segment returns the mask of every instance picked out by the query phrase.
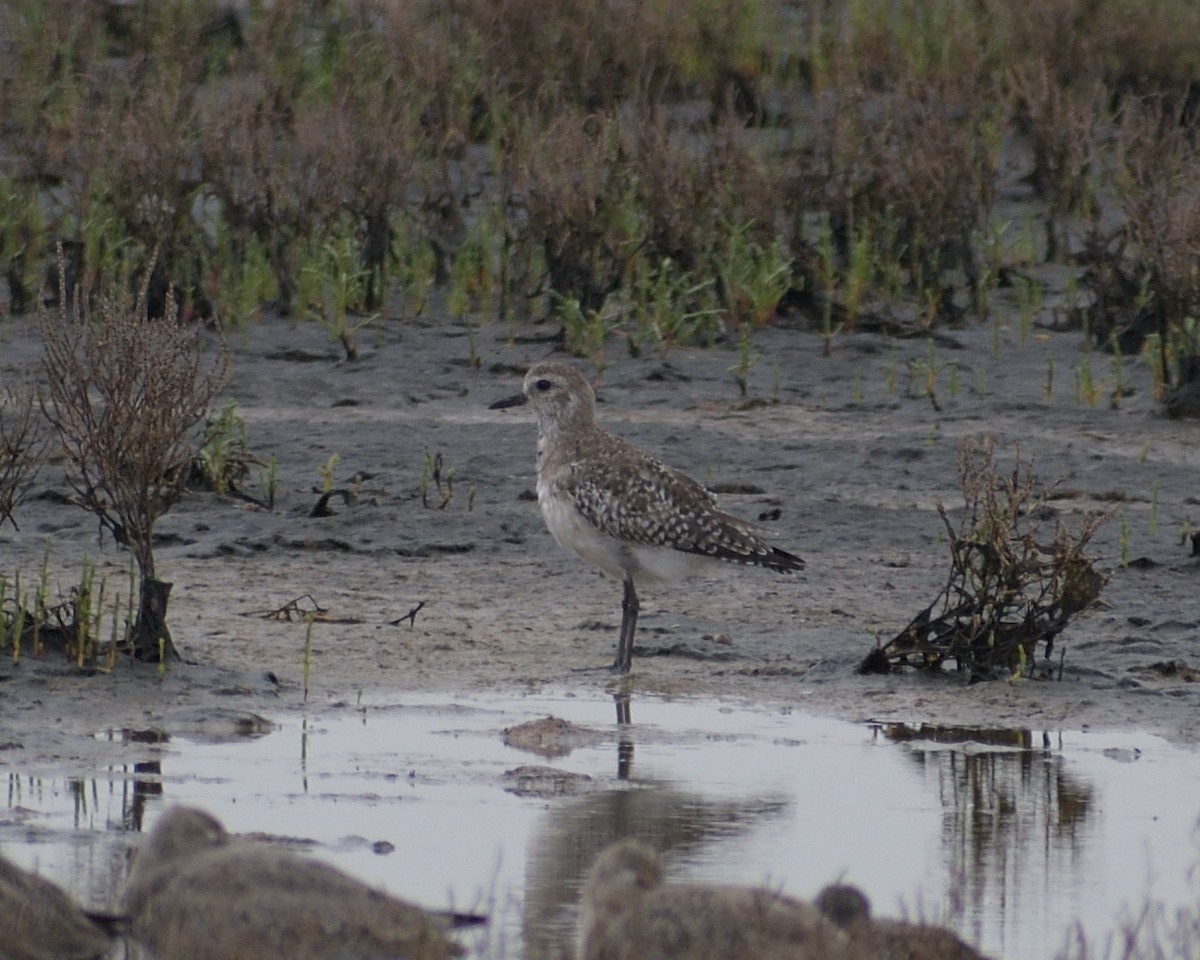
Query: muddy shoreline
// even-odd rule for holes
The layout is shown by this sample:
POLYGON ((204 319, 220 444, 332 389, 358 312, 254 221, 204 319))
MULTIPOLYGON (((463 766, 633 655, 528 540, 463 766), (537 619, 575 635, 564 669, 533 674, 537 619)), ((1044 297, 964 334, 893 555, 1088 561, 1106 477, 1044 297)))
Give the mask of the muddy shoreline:
MULTIPOLYGON (((1188 740, 1200 726, 1200 688, 1188 681, 1200 632, 1200 560, 1190 557, 1184 534, 1200 517, 1194 482, 1200 460, 1194 423, 1163 417, 1140 359, 1086 353, 1077 333, 999 331, 975 328, 946 333, 938 344, 848 334, 823 358, 818 337, 781 327, 763 332, 747 405, 728 374, 729 350, 676 350, 664 357, 629 360, 611 345, 598 414, 608 426, 714 486, 755 492, 722 496, 729 511, 764 523, 779 545, 805 556, 809 568, 796 578, 741 568, 647 592, 632 690, 777 702, 845 719, 930 717, 973 726, 1137 727, 1188 740), (1118 505, 1118 516, 1099 534, 1092 554, 1110 579, 1101 601, 1063 634, 1064 680, 964 685, 954 677, 856 677, 853 668, 875 642, 892 636, 944 583, 948 558, 934 503, 958 504, 954 447, 961 436, 991 436, 1002 459, 1020 450, 1041 478, 1062 483, 1062 516, 1118 505), (1121 370, 1128 391, 1116 408, 1081 404, 1067 373, 1084 362, 1121 370), (943 368, 939 412, 911 386, 908 370, 934 349, 943 368)), ((620 588, 553 544, 532 501, 534 428, 528 413, 487 411, 487 403, 512 391, 525 365, 552 352, 546 344, 512 344, 506 331, 489 327, 480 338, 482 369, 466 364, 466 344, 454 329, 391 322, 377 331, 373 350, 359 363, 343 363, 317 327, 273 321, 234 334, 234 379, 226 393, 246 422, 251 450, 278 461, 279 491, 273 512, 235 498, 195 493, 159 522, 157 558, 163 578, 174 582, 170 619, 178 644, 193 664, 160 676, 139 666, 81 680, 57 662, 4 664, 0 709, 27 765, 43 752, 33 699, 82 729, 132 723, 142 712, 196 706, 209 697, 257 712, 314 708, 351 699, 360 691, 511 689, 608 685, 601 667, 610 661, 619 619, 620 588), (314 628, 309 700, 302 699, 304 623, 269 616, 295 599, 322 609, 314 628), (352 493, 332 517, 307 516, 320 493, 321 468, 335 454, 334 483, 352 493), (450 495, 441 510, 430 497, 427 458, 441 454, 450 495)), ((100 541, 88 515, 61 502, 61 464, 51 463, 17 516, 21 529, 0 531, 7 576, 36 577, 49 542, 52 589, 66 596, 85 556, 117 586, 127 577, 127 557, 100 541)), ((36 348, 26 330, 7 355, 14 366, 36 348)))
MULTIPOLYGON (((623 681, 608 674, 620 619, 620 587, 552 543, 533 499, 535 426, 528 413, 488 411, 488 403, 513 392, 526 365, 553 353, 541 329, 476 333, 481 369, 468 365, 465 332, 442 326, 386 322, 358 363, 342 362, 319 329, 275 320, 239 331, 232 339, 234 378, 225 394, 245 420, 252 451, 279 464, 275 510, 212 493, 192 493, 158 525, 158 575, 174 584, 168 622, 187 662, 166 669, 120 661, 112 672, 86 675, 52 658, 0 664, 0 761, 9 773, 10 801, 0 842, 92 906, 114 906, 144 810, 180 799, 203 802, 205 780, 189 781, 172 744, 226 745, 231 758, 260 736, 365 718, 363 703, 425 712, 494 697, 517 699, 509 724, 544 717, 540 697, 604 700, 627 693, 639 752, 671 732, 640 725, 664 703, 722 703, 775 716, 1019 731, 1038 741, 1057 730, 1158 734, 1190 750, 1200 736, 1200 685, 1192 681, 1200 634, 1200 561, 1190 556, 1186 533, 1199 522, 1197 424, 1164 417, 1140 360, 1086 352, 1079 333, 972 327, 925 341, 847 333, 825 358, 820 337, 784 326, 762 332, 747 404, 729 374, 732 350, 674 350, 665 357, 627 358, 615 341, 599 390, 601 422, 715 488, 728 511, 762 522, 777 543, 808 561, 798 577, 736 567, 704 579, 645 591, 633 674, 623 681), (1117 504, 1118 515, 1095 539, 1092 554, 1109 581, 1100 600, 1059 637, 1063 679, 965 684, 955 676, 858 676, 855 667, 876 642, 892 637, 944 585, 949 557, 936 503, 960 506, 954 455, 959 438, 990 436, 1001 459, 1020 454, 1065 494, 1054 504, 1066 521, 1117 504), (1117 405, 1081 402, 1072 373, 1084 363, 1125 387, 1117 405), (78 789, 92 797, 66 826, 48 797, 78 789), (310 517, 335 453, 333 516, 310 517), (931 356, 940 370, 937 407, 917 386, 931 356), (93 820, 113 790, 130 791, 115 818, 93 820), (315 611, 305 697, 306 624, 291 605, 315 611), (443 487, 431 488, 427 463, 441 454, 443 487)), ((90 517, 63 501, 62 463, 50 463, 0 541, 6 575, 37 578, 49 543, 50 593, 67 597, 85 556, 116 590, 128 577, 128 557, 102 542, 90 517)), ((346 822, 325 838, 322 813, 294 829, 322 854, 351 858, 359 843, 400 842, 409 829, 346 822)), ((559 896, 518 923, 528 956, 556 957, 573 908, 559 896)), ((618 715, 590 730, 604 744, 604 771, 567 771, 623 809, 618 715)), ((391 809, 414 784, 400 770, 347 787, 341 809, 391 809)), ((428 903, 442 903, 446 888, 405 890, 402 861, 345 861, 346 868, 428 903)), ((231 771, 218 776, 243 802, 213 812, 251 815, 259 786, 231 771)), ((36 348, 27 330, 14 331, 5 363, 28 366, 36 348)), ((577 848, 569 863, 549 870, 556 889, 587 866, 577 848)), ((248 818, 243 829, 263 830, 283 809, 273 805, 248 818)), ((545 803, 552 823, 567 794, 554 777, 545 803)), ((695 750, 718 734, 680 730, 682 749, 695 750)), ((732 879, 757 880, 780 865, 753 862, 732 879)), ((474 763, 453 761, 440 776, 469 777, 474 763)), ((513 757, 502 764, 560 766, 563 760, 513 757)), ((473 951, 479 958, 511 955, 494 943, 473 951)), ((503 748, 499 728, 481 740, 503 748)), ((400 743, 394 763, 410 763, 400 743)))

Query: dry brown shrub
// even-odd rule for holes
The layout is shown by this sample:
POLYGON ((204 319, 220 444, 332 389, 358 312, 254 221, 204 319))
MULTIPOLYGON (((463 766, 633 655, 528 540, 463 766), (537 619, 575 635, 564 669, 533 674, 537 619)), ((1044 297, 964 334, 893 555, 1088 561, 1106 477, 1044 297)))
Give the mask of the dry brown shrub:
POLYGON ((564 109, 546 124, 531 114, 509 160, 516 174, 515 189, 524 201, 526 229, 542 243, 550 289, 565 298, 575 299, 584 312, 600 310, 606 297, 621 284, 627 261, 639 244, 642 233, 635 206, 634 187, 628 165, 620 160, 619 122, 611 116, 591 115, 579 110, 564 109))
POLYGON ((938 78, 878 91, 860 85, 831 90, 824 94, 812 129, 806 180, 818 195, 819 210, 827 210, 838 255, 845 261, 857 236, 868 235, 880 266, 897 261, 907 270, 915 292, 931 301, 930 321, 938 320, 942 308, 943 270, 962 267, 973 280, 979 274, 972 237, 990 209, 996 162, 994 100, 980 84, 964 84, 960 78, 938 78))
POLYGON ((1188 100, 1194 117, 1197 78, 1200 74, 1200 50, 1195 42, 1200 33, 1200 7, 1189 0, 1149 0, 1135 5, 1136 15, 1131 15, 1131 6, 1122 0, 1075 0, 1082 14, 1079 31, 1105 45, 1093 57, 1093 62, 1103 65, 1108 86, 1119 96, 1142 96, 1165 92, 1183 105, 1188 100))
POLYGON ((405 208, 423 165, 419 152, 418 122, 406 98, 395 96, 396 85, 388 76, 367 82, 349 83, 339 92, 332 106, 326 142, 334 156, 335 189, 342 198, 341 207, 362 226, 362 265, 370 274, 364 309, 375 310, 380 306, 386 283, 387 261, 392 239, 392 220, 397 211, 405 208))
POLYGON ((282 4, 265 6, 251 21, 244 48, 228 58, 228 75, 205 90, 198 107, 199 152, 205 189, 215 199, 236 264, 252 236, 258 240, 275 275, 279 310, 291 313, 299 283, 301 243, 310 239, 317 240, 340 208, 339 184, 345 179, 337 163, 340 146, 329 143, 330 126, 338 111, 325 90, 314 88, 313 44, 321 44, 323 30, 337 43, 341 21, 315 22, 305 5, 282 4))
POLYGON ((86 76, 93 65, 101 59, 105 41, 101 4, 78 5, 71 0, 17 1, 0 4, 0 128, 13 147, 6 160, 18 164, 37 183, 52 183, 66 174, 74 164, 69 151, 74 106, 93 92, 86 76))
POLYGON ((30 383, 22 379, 5 384, 0 400, 0 525, 6 520, 18 528, 12 512, 22 500, 45 457, 49 439, 48 430, 35 401, 36 395, 30 383))
POLYGON ((1098 154, 1101 132, 1110 125, 1112 118, 1108 106, 1109 92, 1098 78, 1061 84, 1050 65, 1042 61, 1026 61, 1013 68, 1006 78, 1018 124, 1029 139, 1033 156, 1032 186, 1046 203, 1046 261, 1056 261, 1066 250, 1063 219, 1069 214, 1078 213, 1089 216, 1096 214, 1095 193, 1100 175, 1098 154))
POLYGON ((689 24, 668 5, 626 0, 597 4, 587 0, 469 0, 457 8, 462 27, 477 40, 484 69, 502 79, 508 94, 527 108, 536 105, 605 111, 628 99, 655 99, 674 82, 675 51, 687 42, 689 24))
POLYGON ((1109 54, 1129 27, 1128 6, 1121 0, 1049 0, 1036 4, 1013 4, 1000 0, 982 0, 983 20, 990 25, 991 42, 1003 67, 1007 69, 1044 65, 1053 86, 1085 88, 1103 77, 1111 62, 1109 54))
POLYGON ((754 238, 767 244, 775 236, 784 198, 785 180, 772 151, 757 144, 734 116, 726 114, 723 121, 696 131, 671 123, 664 110, 623 110, 618 121, 620 160, 628 165, 639 208, 645 213, 645 234, 642 252, 657 258, 669 257, 687 271, 712 266, 703 262, 706 253, 722 235, 735 228, 748 227, 754 238))
POLYGON ((235 262, 241 262, 251 236, 261 241, 276 275, 281 302, 288 308, 296 287, 295 271, 287 256, 292 226, 292 204, 286 195, 278 196, 280 188, 287 189, 286 176, 279 171, 288 145, 288 110, 278 104, 274 89, 262 75, 239 75, 205 97, 200 107, 200 155, 205 183, 217 202, 229 234, 230 251, 235 262))
MULTIPOLYGON (((1125 253, 1132 261, 1131 272, 1143 282, 1158 326, 1161 370, 1168 384, 1200 379, 1196 362, 1200 354, 1200 341, 1194 319, 1200 309, 1200 139, 1195 128, 1183 122, 1180 105, 1170 109, 1160 97, 1127 102, 1116 136, 1117 156, 1116 190, 1126 219, 1123 233, 1128 242, 1125 253)), ((1130 316, 1142 304, 1129 304, 1130 316)))
POLYGON ((59 311, 39 310, 38 321, 45 348, 42 361, 45 379, 39 406, 56 432, 68 461, 68 480, 83 508, 95 514, 104 529, 133 552, 140 574, 140 602, 130 641, 134 656, 150 660, 177 656, 165 621, 170 584, 157 579, 153 551, 154 523, 180 499, 190 464, 198 453, 197 427, 226 381, 228 358, 223 339, 215 356, 206 356, 200 327, 181 324, 173 296, 167 298, 162 319, 148 319, 146 283, 135 298, 124 284, 103 288, 93 303, 61 291, 59 311))
POLYGON ((999 472, 990 440, 968 440, 960 444, 957 460, 966 511, 956 526, 941 502, 937 508, 947 531, 952 562, 946 586, 896 637, 866 657, 859 672, 885 672, 905 666, 937 671, 950 661, 973 680, 1034 673, 1038 643, 1044 644, 1044 657, 1049 661, 1055 640, 1070 621, 1098 599, 1105 581, 1084 552, 1097 530, 1112 516, 1111 512, 1088 514, 1073 532, 1049 504, 1054 488, 1042 488, 1019 454, 1010 474, 999 472))
MULTIPOLYGON (((157 249, 156 264, 160 274, 157 298, 162 296, 166 276, 171 276, 191 292, 199 283, 198 230, 193 215, 193 204, 201 185, 197 148, 199 135, 196 106, 197 89, 192 71, 200 66, 197 57, 184 57, 181 49, 178 58, 156 60, 154 69, 134 70, 124 78, 124 89, 110 88, 112 115, 99 114, 100 132, 107 145, 107 161, 101 174, 104 196, 119 219, 121 235, 138 238, 146 255, 157 249)), ((161 315, 161 304, 151 303, 151 315, 161 315)))
POLYGON ((32 14, 33 4, 11 4, 0 17, 16 19, 22 58, 41 90, 28 89, 24 69, 14 100, 18 122, 9 130, 19 147, 20 175, 43 185, 61 184, 43 199, 60 237, 82 244, 86 254, 81 263, 83 289, 95 289, 101 273, 110 272, 118 261, 146 260, 149 249, 157 248, 160 270, 175 275, 188 289, 196 282, 196 245, 191 203, 199 186, 194 101, 204 69, 203 31, 211 14, 200 5, 179 2, 153 5, 126 19, 104 4, 72 5, 48 4, 51 9, 32 14), (59 32, 50 26, 58 15, 79 31, 59 32), (146 246, 135 252, 132 236, 146 246))
POLYGON ((355 225, 361 244, 361 263, 370 276, 363 308, 376 309, 382 301, 393 219, 421 192, 423 166, 431 162, 431 131, 421 126, 436 85, 449 79, 422 74, 421 54, 429 37, 418 7, 367 2, 348 6, 341 21, 315 26, 298 7, 261 15, 248 35, 246 50, 230 60, 230 76, 207 91, 201 110, 201 150, 206 184, 230 233, 235 255, 253 236, 261 243, 275 275, 281 310, 292 312, 305 246, 319 246, 325 236, 348 221, 355 225), (309 54, 280 55, 279 44, 295 47, 314 42, 311 33, 324 29, 331 50, 322 61, 309 54))

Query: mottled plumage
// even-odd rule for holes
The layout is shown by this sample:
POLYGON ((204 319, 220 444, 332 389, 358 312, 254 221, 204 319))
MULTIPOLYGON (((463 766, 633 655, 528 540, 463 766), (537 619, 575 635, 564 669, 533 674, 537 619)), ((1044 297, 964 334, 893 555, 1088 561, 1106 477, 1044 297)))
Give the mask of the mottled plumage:
POLYGON ((712 494, 685 474, 646 454, 622 438, 595 425, 595 397, 589 382, 570 364, 543 361, 527 371, 522 393, 491 405, 495 409, 531 403, 538 419, 537 494, 548 527, 558 544, 599 566, 607 575, 625 581, 623 620, 615 670, 629 671, 638 607, 636 586, 689 575, 710 559, 756 565, 780 572, 798 571, 805 565, 799 557, 766 543, 755 526, 721 510, 712 494))
POLYGON ((462 953, 462 948, 445 937, 452 924, 451 918, 438 916, 376 890, 331 866, 284 850, 231 837, 217 820, 196 808, 172 807, 161 816, 138 853, 124 895, 133 934, 150 948, 158 960, 379 960, 401 957, 411 960, 446 960, 462 953))
POLYGON ((811 905, 768 889, 664 883, 661 862, 654 850, 635 840, 622 840, 602 851, 590 870, 583 889, 579 925, 582 960, 845 960, 848 937, 811 905))
POLYGON ((849 960, 987 960, 984 956, 963 941, 951 930, 936 925, 871 918, 869 899, 859 890, 851 885, 837 884, 824 888, 814 901, 822 913, 847 933, 850 940, 849 960))
POLYGON ((90 960, 108 955, 110 939, 64 891, 52 883, 17 866, 0 856, 0 958, 7 960, 90 960))

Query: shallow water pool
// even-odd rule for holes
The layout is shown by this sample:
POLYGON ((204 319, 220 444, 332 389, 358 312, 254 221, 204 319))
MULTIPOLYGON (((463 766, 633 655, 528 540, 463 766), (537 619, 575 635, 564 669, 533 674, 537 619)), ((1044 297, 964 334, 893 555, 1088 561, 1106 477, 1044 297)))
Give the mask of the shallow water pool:
POLYGON ((1042 960, 1060 952, 1077 920, 1092 941, 1101 941, 1148 898, 1195 909, 1198 892, 1188 873, 1200 860, 1200 755, 1151 734, 978 730, 876 723, 853 724, 740 704, 634 696, 625 719, 611 695, 596 694, 447 699, 411 695, 353 705, 315 717, 283 714, 265 733, 247 726, 244 736, 214 738, 159 731, 98 731, 97 736, 130 739, 137 761, 70 779, 32 778, 9 766, 0 847, 7 856, 64 885, 90 907, 115 907, 136 837, 170 803, 198 804, 221 818, 230 830, 311 841, 297 848, 424 905, 488 911, 496 922, 464 940, 477 958, 570 956, 577 884, 596 852, 617 836, 640 834, 665 850, 672 878, 769 884, 807 898, 835 879, 858 884, 881 915, 919 915, 947 922, 991 957, 1042 960), (503 730, 551 714, 590 730, 573 749, 542 757, 504 745, 503 730))

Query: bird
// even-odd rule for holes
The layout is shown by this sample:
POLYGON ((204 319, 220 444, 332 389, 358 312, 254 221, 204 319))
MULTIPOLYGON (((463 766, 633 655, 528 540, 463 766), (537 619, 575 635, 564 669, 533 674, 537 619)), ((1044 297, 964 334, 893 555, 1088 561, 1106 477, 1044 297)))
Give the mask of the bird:
POLYGON ((580 960, 845 960, 849 942, 845 933, 823 915, 815 906, 766 888, 664 883, 662 861, 653 847, 629 837, 609 846, 597 856, 584 882, 579 916, 580 960))
POLYGON ((850 960, 881 958, 888 960, 986 960, 981 954, 948 929, 930 924, 912 924, 897 920, 871 918, 869 899, 856 887, 846 884, 833 884, 821 890, 814 902, 819 910, 846 933, 850 939, 850 960))
POLYGON ((530 404, 537 417, 537 496, 545 522, 557 544, 598 566, 606 575, 623 581, 622 621, 613 671, 623 674, 630 672, 639 606, 638 589, 641 585, 680 579, 714 560, 760 566, 785 574, 805 568, 802 558, 768 543, 755 525, 722 511, 712 493, 684 473, 647 454, 623 438, 596 425, 594 390, 580 371, 566 362, 544 361, 531 366, 524 379, 522 392, 490 404, 492 410, 530 404))
POLYGON ((123 896, 132 934, 162 960, 362 960, 403 957, 407 960, 443 960, 460 955, 464 949, 445 936, 451 927, 480 918, 439 915, 400 900, 367 885, 329 865, 280 849, 229 835, 218 819, 195 807, 174 806, 164 811, 138 850, 123 896))
POLYGON ((19 867, 4 857, 0 857, 0 957, 4 960, 91 960, 107 956, 110 945, 109 935, 97 924, 57 885, 19 867))

